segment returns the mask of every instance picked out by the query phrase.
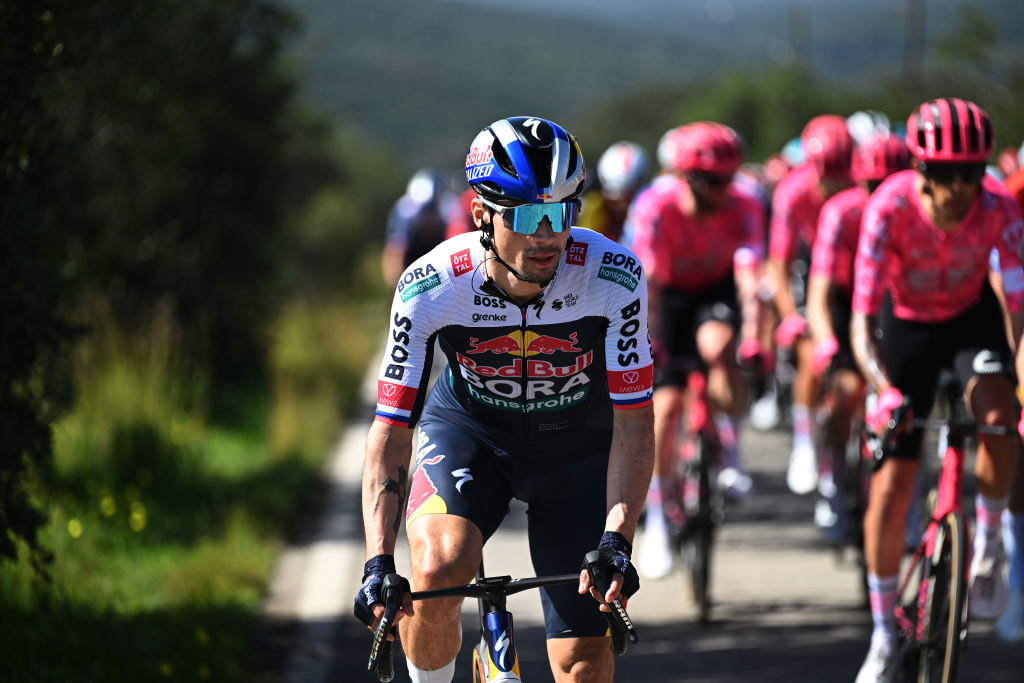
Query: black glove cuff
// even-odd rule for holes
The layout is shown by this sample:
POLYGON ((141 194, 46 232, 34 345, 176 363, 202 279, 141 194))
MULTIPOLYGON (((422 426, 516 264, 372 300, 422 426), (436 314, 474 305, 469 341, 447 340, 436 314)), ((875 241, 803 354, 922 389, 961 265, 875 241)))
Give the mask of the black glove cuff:
POLYGON ((367 561, 364 566, 364 573, 361 580, 365 581, 369 576, 390 574, 397 573, 394 556, 389 554, 380 554, 367 561))
POLYGON ((622 534, 614 531, 605 531, 602 536, 598 548, 609 548, 616 552, 624 554, 627 558, 631 558, 632 550, 632 546, 622 534))

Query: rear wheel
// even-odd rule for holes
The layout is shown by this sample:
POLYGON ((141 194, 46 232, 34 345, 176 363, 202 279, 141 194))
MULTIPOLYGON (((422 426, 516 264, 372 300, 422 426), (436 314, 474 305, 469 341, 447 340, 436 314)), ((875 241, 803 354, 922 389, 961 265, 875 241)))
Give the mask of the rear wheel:
POLYGON ((931 558, 922 566, 922 581, 927 582, 922 594, 924 612, 918 678, 919 683, 953 683, 958 680, 960 657, 966 629, 965 613, 966 591, 966 532, 963 516, 950 512, 941 522, 936 539, 936 546, 931 558))

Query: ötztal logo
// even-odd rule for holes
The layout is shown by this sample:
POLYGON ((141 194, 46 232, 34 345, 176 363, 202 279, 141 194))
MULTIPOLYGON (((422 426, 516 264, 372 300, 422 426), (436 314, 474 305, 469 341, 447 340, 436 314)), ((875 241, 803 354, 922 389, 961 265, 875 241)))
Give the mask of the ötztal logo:
POLYGON ((468 248, 461 251, 451 254, 450 259, 454 275, 459 276, 471 271, 473 269, 471 256, 468 248))
POLYGON ((588 244, 584 242, 575 242, 566 250, 566 263, 570 265, 576 265, 581 266, 585 265, 588 246, 588 244))

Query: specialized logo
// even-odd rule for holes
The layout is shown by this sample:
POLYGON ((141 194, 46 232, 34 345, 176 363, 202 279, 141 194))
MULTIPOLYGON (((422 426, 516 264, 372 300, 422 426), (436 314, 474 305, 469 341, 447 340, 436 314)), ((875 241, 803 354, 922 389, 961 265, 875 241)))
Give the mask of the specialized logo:
POLYGON ((462 486, 474 479, 469 468, 461 468, 451 472, 451 475, 458 480, 456 483, 456 488, 460 494, 462 492, 462 486))
POLYGON ((452 254, 450 256, 453 273, 457 277, 473 270, 472 261, 470 254, 470 250, 468 248, 452 254))
POLYGON ((436 465, 444 459, 445 455, 438 455, 430 458, 425 458, 420 461, 413 476, 410 490, 406 516, 406 523, 407 527, 417 518, 426 514, 443 514, 447 512, 446 502, 438 494, 438 490, 427 471, 426 466, 436 465))

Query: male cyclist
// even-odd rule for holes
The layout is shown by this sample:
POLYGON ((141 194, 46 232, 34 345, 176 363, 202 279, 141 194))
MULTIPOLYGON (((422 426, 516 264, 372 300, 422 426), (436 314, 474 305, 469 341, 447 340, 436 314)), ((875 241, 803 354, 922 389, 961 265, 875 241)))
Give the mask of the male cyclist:
POLYGON ((808 333, 807 322, 799 310, 805 300, 806 276, 820 210, 826 200, 852 185, 851 168, 854 140, 847 130, 845 118, 835 115, 822 115, 813 118, 805 125, 800 139, 805 161, 792 169, 779 183, 773 195, 770 227, 769 268, 775 279, 774 302, 780 322, 775 334, 775 340, 780 349, 793 349, 796 359, 796 376, 793 383, 791 412, 793 435, 793 447, 787 471, 787 484, 794 493, 810 494, 818 483, 819 469, 812 433, 813 408, 817 400, 818 384, 812 370, 811 356, 813 349, 808 333))
MULTIPOLYGON (((478 231, 449 239, 404 271, 394 297, 385 356, 380 369, 376 418, 368 434, 363 479, 363 511, 368 561, 354 612, 364 623, 375 624, 384 611, 380 601, 381 577, 396 570, 393 555, 408 487, 406 529, 411 551, 411 587, 420 590, 469 583, 480 565, 483 545, 504 519, 512 497, 527 502, 530 552, 537 575, 556 574, 579 567, 585 554, 597 546, 614 575, 608 594, 600 596, 582 571, 578 593, 589 593, 601 603, 636 592, 640 582, 630 561, 631 543, 653 464, 652 364, 648 334, 646 283, 642 265, 630 251, 595 232, 573 226, 584 184, 584 162, 576 141, 561 126, 539 117, 514 117, 493 122, 474 138, 466 158, 466 179, 477 194, 471 209, 478 231), (425 382, 435 337, 448 360, 448 369, 426 397, 425 382), (417 468, 410 481, 408 467, 418 421, 417 468)), ((611 681, 613 669, 603 605, 563 587, 542 590, 550 664, 556 681, 611 681)), ((412 681, 451 681, 461 640, 460 600, 431 600, 412 607, 408 598, 397 619, 412 681)))
POLYGON ((864 383, 856 367, 849 341, 849 328, 854 280, 853 269, 863 210, 869 196, 887 176, 909 167, 909 153, 903 139, 884 130, 867 138, 853 153, 852 176, 858 185, 838 193, 825 202, 820 212, 812 251, 807 300, 807 317, 812 339, 811 369, 815 377, 829 381, 831 403, 826 409, 830 411, 826 433, 822 435, 824 450, 820 455, 826 464, 818 485, 821 496, 815 508, 815 521, 831 542, 841 542, 845 531, 842 527, 841 483, 832 476, 841 473, 845 446, 849 438, 853 417, 858 414, 863 404, 864 383))
POLYGON ((599 185, 584 196, 580 223, 615 241, 620 241, 628 209, 636 194, 649 178, 649 164, 647 152, 635 142, 620 141, 611 145, 602 153, 596 168, 599 185))
POLYGON ((677 179, 655 183, 637 199, 629 218, 635 251, 645 266, 651 301, 652 338, 657 346, 654 401, 656 468, 648 496, 641 568, 650 577, 665 576, 672 565, 665 514, 680 515, 679 511, 662 506, 662 500, 671 500, 669 471, 678 453, 677 435, 682 418, 687 375, 691 371, 707 367, 709 396, 723 447, 724 461, 719 480, 729 494, 740 498, 751 490, 751 480, 741 467, 738 442, 739 420, 745 409, 744 383, 737 364, 737 345, 746 356, 757 356, 758 307, 756 270, 762 258, 764 242, 764 213, 760 203, 731 182, 743 159, 743 145, 736 131, 719 123, 701 122, 678 127, 666 138, 662 153, 677 179))
MULTIPOLYGON (((866 203, 855 265, 851 343, 860 369, 878 394, 877 404, 865 414, 869 429, 880 433, 905 397, 916 416, 929 415, 940 369, 951 365, 964 384, 966 403, 978 423, 1015 426, 1019 415, 1014 398, 1014 352, 1019 349, 1024 278, 1019 252, 1024 226, 1020 208, 984 169, 994 144, 994 130, 988 114, 971 102, 953 97, 923 102, 908 118, 906 139, 915 169, 896 173, 883 182, 866 203), (1003 286, 997 294, 988 282, 991 250, 998 251, 1003 286)), ((893 681, 898 639, 892 613, 904 540, 904 520, 919 462, 922 431, 914 428, 898 436, 893 454, 873 476, 864 523, 865 550, 874 629, 868 654, 856 682, 893 681)), ((970 579, 970 610, 973 617, 994 618, 1004 609, 1006 595, 999 521, 1006 504, 1019 444, 1015 439, 979 436, 975 474, 978 484, 976 532, 970 579)))
POLYGON ((418 258, 445 239, 447 212, 454 199, 447 190, 444 176, 435 169, 423 168, 415 172, 409 181, 405 193, 395 202, 388 216, 386 240, 382 253, 382 272, 387 286, 395 286, 402 271, 418 258))

